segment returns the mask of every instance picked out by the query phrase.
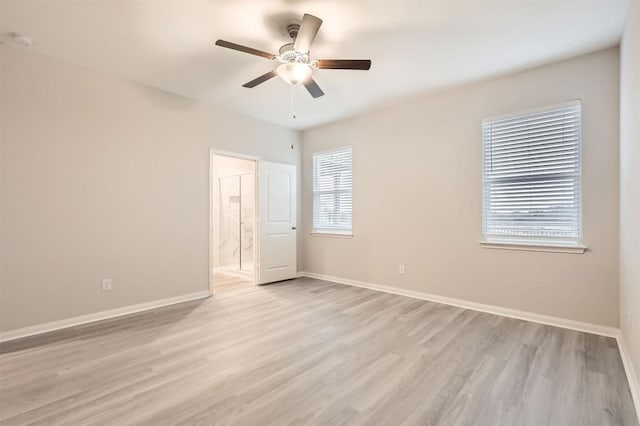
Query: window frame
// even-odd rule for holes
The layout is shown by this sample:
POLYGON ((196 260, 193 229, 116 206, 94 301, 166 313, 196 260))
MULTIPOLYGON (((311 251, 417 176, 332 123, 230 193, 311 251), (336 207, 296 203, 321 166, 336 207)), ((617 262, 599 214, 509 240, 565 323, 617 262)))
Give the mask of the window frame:
MULTIPOLYGON (((313 236, 324 237, 328 237, 349 238, 353 237, 353 147, 350 145, 346 145, 325 150, 313 152, 311 157, 312 163, 312 230, 310 234, 313 236), (316 182, 317 175, 316 172, 316 157, 320 155, 324 155, 346 150, 349 149, 351 153, 351 168, 352 178, 351 187, 349 191, 351 194, 351 228, 320 228, 316 227, 316 207, 316 182)), ((346 190, 337 190, 336 193, 340 192, 344 193, 346 190)))
POLYGON ((482 136, 481 172, 482 178, 481 186, 482 196, 482 213, 481 220, 482 238, 480 242, 481 246, 487 248, 513 249, 518 250, 571 253, 582 254, 589 248, 584 244, 583 219, 583 159, 582 106, 581 99, 572 101, 556 104, 490 117, 483 119, 481 128, 482 136), (580 169, 577 179, 579 183, 579 237, 567 237, 519 236, 515 235, 511 236, 491 234, 486 234, 486 208, 485 191, 486 187, 485 162, 485 150, 487 141, 484 134, 485 125, 492 122, 517 118, 576 106, 580 106, 579 125, 578 157, 580 169))

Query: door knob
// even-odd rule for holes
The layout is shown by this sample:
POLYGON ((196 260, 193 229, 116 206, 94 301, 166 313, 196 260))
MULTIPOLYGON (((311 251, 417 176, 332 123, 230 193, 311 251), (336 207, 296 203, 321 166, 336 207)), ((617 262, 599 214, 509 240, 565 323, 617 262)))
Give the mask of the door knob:
POLYGON ((296 230, 298 228, 294 227, 291 227, 292 230, 296 230))

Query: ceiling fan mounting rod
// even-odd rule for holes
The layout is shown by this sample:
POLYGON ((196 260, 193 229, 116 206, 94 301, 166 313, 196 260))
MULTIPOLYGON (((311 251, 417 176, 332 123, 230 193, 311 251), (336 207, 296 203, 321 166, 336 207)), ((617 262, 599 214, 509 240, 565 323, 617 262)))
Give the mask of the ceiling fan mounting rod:
POLYGON ((288 25, 287 25, 286 29, 288 34, 294 41, 297 37, 300 28, 300 24, 296 23, 292 23, 288 25))

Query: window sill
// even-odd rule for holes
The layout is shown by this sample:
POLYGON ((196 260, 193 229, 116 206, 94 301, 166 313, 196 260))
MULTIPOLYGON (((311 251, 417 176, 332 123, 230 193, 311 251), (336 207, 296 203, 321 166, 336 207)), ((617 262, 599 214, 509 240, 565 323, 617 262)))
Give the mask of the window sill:
POLYGON ((534 243, 507 241, 488 241, 484 240, 479 242, 483 248, 497 249, 530 251, 545 252, 570 253, 573 254, 583 254, 588 248, 588 246, 573 244, 534 243))
POLYGON ((352 232, 344 231, 313 231, 309 234, 314 237, 319 237, 340 238, 353 238, 353 236, 352 232))

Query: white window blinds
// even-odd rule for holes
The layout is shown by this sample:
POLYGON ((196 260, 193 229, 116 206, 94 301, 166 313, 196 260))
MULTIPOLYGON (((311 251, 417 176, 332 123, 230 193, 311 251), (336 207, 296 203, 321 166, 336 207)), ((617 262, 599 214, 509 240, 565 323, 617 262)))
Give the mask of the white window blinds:
POLYGON ((352 226, 352 147, 347 147, 325 152, 313 154, 313 171, 314 175, 313 188, 313 221, 314 231, 321 232, 331 232, 342 233, 351 232, 352 226))
POLYGON ((485 240, 549 241, 580 243, 582 238, 581 219, 581 104, 578 101, 525 114, 492 120, 483 121, 483 228, 485 240))

